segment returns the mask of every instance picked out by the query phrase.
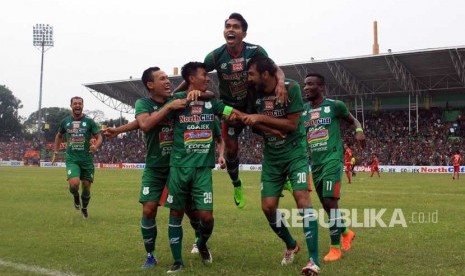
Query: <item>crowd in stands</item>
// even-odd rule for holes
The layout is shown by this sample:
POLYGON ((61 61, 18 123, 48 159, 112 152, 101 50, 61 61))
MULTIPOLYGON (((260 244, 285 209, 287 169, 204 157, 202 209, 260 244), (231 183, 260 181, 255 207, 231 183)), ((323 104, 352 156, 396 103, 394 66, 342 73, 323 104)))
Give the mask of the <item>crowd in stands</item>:
POLYGON ((143 140, 143 135, 141 131, 133 131, 123 134, 121 134, 118 138, 114 138, 109 140, 104 140, 101 147, 97 152, 95 158, 98 162, 107 163, 144 163, 146 151, 145 148, 145 144, 143 140))
MULTIPOLYGON (((450 157, 453 151, 459 150, 465 155, 465 115, 460 116, 456 121, 446 123, 443 119, 443 112, 436 107, 429 110, 420 110, 419 114, 418 131, 417 133, 415 115, 412 111, 411 124, 411 130, 409 131, 408 111, 385 111, 381 112, 365 111, 364 118, 364 132, 367 138, 367 146, 364 150, 358 149, 355 145, 352 147, 357 161, 356 165, 367 165, 371 163, 372 153, 377 153, 381 165, 450 165, 450 157)), ((145 158, 145 147, 142 132, 133 131, 116 138, 105 141, 95 156, 95 162, 112 163, 143 163, 145 158)), ((263 139, 246 127, 240 137, 240 163, 245 164, 261 164, 263 139)), ((0 142, 0 160, 22 160, 27 149, 38 149, 38 143, 21 140, 0 142)), ((343 122, 343 140, 353 145, 354 129, 343 122)), ((47 152, 41 156, 50 162, 51 152, 47 152)), ((49 148, 48 151, 54 150, 49 148)), ((465 114, 462 110, 461 114, 465 114)))
MULTIPOLYGON (((400 111, 366 112, 364 123, 364 132, 367 138, 367 146, 365 150, 360 150, 354 144, 353 149, 358 164, 366 165, 371 163, 372 153, 377 153, 381 165, 450 165, 450 157, 455 150, 465 150, 465 117, 461 116, 456 122, 444 122, 442 118, 442 112, 436 108, 432 108, 431 110, 419 110, 418 133, 416 125, 416 114, 411 113, 411 128, 409 132, 409 124, 408 111, 400 111)), ((353 129, 343 125, 343 137, 344 141, 353 144, 353 129)))

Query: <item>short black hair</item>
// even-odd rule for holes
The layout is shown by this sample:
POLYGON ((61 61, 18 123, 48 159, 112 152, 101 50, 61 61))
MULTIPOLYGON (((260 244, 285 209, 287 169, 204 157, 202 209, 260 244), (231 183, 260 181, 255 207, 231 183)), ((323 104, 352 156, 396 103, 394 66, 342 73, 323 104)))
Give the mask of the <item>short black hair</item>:
POLYGON ((71 98, 70 103, 71 105, 73 101, 73 100, 78 99, 79 99, 83 102, 82 103, 84 102, 83 98, 78 96, 75 96, 71 98))
POLYGON ((256 70, 261 74, 267 71, 269 72, 271 76, 276 76, 277 69, 275 65, 272 60, 268 57, 264 56, 254 56, 247 64, 246 68, 247 72, 254 63, 256 66, 256 70))
POLYGON ((320 85, 325 85, 325 79, 323 75, 316 73, 308 73, 306 76, 306 78, 311 77, 315 77, 319 79, 320 83, 320 85))
POLYGON ((248 27, 248 23, 247 22, 241 14, 237 13, 232 13, 229 17, 229 18, 225 20, 225 24, 226 26, 226 22, 230 19, 234 19, 238 20, 241 24, 242 30, 245 32, 247 32, 248 27))
POLYGON ((150 67, 143 71, 141 80, 142 80, 144 86, 145 86, 148 91, 149 89, 147 85, 148 82, 154 81, 153 78, 153 72, 159 71, 161 69, 158 67, 150 67))
POLYGON ((189 76, 195 75, 197 71, 198 68, 201 68, 206 69, 206 67, 204 63, 200 62, 187 62, 181 69, 181 73, 182 77, 187 84, 190 84, 189 80, 189 76))

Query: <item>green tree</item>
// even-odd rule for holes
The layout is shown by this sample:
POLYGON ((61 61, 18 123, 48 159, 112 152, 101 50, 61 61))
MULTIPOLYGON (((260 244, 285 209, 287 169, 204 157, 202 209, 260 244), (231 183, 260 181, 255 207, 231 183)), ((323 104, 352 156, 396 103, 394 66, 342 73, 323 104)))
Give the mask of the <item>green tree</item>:
MULTIPOLYGON (((44 136, 46 142, 53 142, 56 134, 58 130, 59 125, 66 116, 71 115, 71 110, 67 108, 55 107, 48 108, 42 108, 41 113, 43 117, 42 119, 41 130, 44 136)), ((37 123, 38 111, 34 111, 36 112, 31 113, 27 120, 23 123, 26 131, 30 135, 37 135, 37 123)))
POLYGON ((23 108, 21 101, 14 96, 11 90, 10 90, 4 85, 0 85, 0 140, 4 141, 12 138, 13 137, 18 137, 22 136, 22 131, 21 118, 18 112, 19 109, 23 108))

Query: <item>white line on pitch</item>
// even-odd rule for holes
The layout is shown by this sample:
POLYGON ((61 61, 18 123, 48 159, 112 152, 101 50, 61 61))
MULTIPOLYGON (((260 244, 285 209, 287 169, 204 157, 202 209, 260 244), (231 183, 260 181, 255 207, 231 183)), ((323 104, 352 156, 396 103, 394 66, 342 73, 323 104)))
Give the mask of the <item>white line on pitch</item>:
POLYGON ((0 266, 9 267, 10 267, 17 270, 31 272, 39 274, 55 276, 77 276, 77 274, 63 272, 44 268, 37 266, 11 262, 0 259, 0 266))

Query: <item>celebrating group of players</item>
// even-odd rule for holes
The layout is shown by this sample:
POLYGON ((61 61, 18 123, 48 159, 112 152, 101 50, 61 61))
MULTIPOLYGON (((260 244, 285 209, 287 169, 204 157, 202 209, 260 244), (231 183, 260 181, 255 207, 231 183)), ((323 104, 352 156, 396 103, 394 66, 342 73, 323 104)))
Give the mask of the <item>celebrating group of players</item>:
MULTIPOLYGON (((155 244, 157 233, 156 215, 160 202, 170 208, 168 227, 169 242, 174 261, 167 273, 176 273, 185 269, 182 254, 182 220, 185 212, 196 234, 196 240, 192 252, 198 252, 204 265, 213 261, 207 242, 214 229, 213 207, 212 169, 215 163, 215 141, 218 145, 218 163, 226 167, 234 188, 234 201, 239 208, 245 208, 243 184, 239 176, 238 137, 245 126, 249 126, 264 137, 264 143, 261 181, 261 198, 262 208, 271 228, 285 244, 281 265, 291 264, 300 247, 285 226, 277 222, 279 198, 286 182, 290 182, 294 198, 303 220, 303 228, 308 254, 307 262, 301 270, 303 275, 317 275, 320 271, 318 251, 318 228, 316 216, 310 197, 309 161, 312 165, 312 175, 314 188, 329 218, 331 245, 323 260, 327 262, 341 260, 342 252, 350 250, 355 233, 346 227, 339 211, 338 202, 340 195, 343 166, 343 149, 340 125, 343 120, 353 126, 355 133, 355 141, 364 148, 365 138, 360 122, 352 116, 343 102, 324 97, 325 78, 317 73, 310 73, 305 77, 303 92, 298 82, 285 78, 283 71, 268 57, 266 52, 261 46, 244 42, 248 26, 246 21, 239 13, 232 13, 224 24, 224 36, 226 43, 208 54, 203 62, 189 62, 182 67, 181 72, 184 82, 172 93, 168 76, 159 67, 151 67, 143 72, 142 81, 150 96, 136 100, 134 121, 126 125, 105 130, 105 134, 109 139, 120 133, 140 128, 144 132, 147 150, 139 200, 142 205, 141 231, 147 255, 143 268, 147 269, 156 265, 155 244), (209 82, 208 72, 215 70, 218 74, 220 100, 206 90, 209 82), (217 117, 221 117, 223 121, 221 132, 217 117)), ((76 209, 80 209, 84 218, 88 217, 87 206, 90 199, 90 186, 93 181, 93 167, 92 154, 103 142, 95 123, 82 113, 83 98, 74 97, 71 101, 72 115, 64 120, 56 137, 56 152, 62 139, 66 134, 67 146, 66 170, 76 209), (81 199, 78 190, 80 180, 83 184, 81 199)))

